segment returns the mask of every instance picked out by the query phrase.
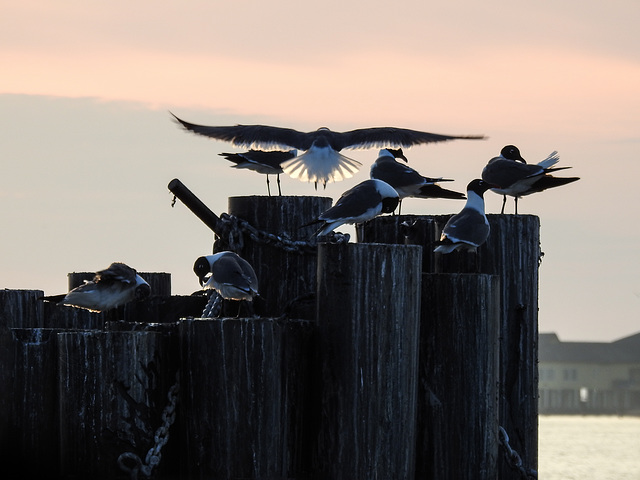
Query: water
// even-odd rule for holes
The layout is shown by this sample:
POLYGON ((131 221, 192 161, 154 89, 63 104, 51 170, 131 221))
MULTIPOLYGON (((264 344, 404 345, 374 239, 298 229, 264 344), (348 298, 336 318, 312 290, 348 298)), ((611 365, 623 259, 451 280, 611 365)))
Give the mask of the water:
POLYGON ((640 480, 640 417, 588 416, 539 416, 539 479, 548 480, 640 480))

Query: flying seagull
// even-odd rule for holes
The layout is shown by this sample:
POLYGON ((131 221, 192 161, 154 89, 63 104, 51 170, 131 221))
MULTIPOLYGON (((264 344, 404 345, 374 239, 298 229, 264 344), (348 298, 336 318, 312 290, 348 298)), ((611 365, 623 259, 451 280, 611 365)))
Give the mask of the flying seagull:
MULTIPOLYGON (((212 255, 202 256, 196 259, 193 269, 199 280, 201 286, 206 290, 210 290, 212 294, 205 309, 204 317, 214 316, 210 312, 218 311, 222 304, 217 302, 220 298, 231 300, 252 302, 258 294, 258 281, 253 267, 245 260, 235 253, 230 251, 224 251, 212 255)), ((241 310, 238 306, 238 316, 241 310)))
POLYGON ((467 185, 467 200, 465 206, 458 214, 454 215, 448 220, 443 229, 440 240, 434 251, 445 254, 450 253, 457 249, 470 251, 474 251, 487 240, 490 231, 490 227, 485 212, 483 195, 485 191, 489 189, 491 185, 484 181, 479 179, 474 179, 467 185))
POLYGON ((242 153, 220 153, 219 155, 236 164, 231 168, 248 169, 266 175, 268 192, 271 197, 269 175, 277 175, 277 183, 279 195, 282 195, 279 176, 283 171, 281 165, 284 162, 293 158, 297 155, 297 151, 295 149, 287 151, 274 151, 252 150, 242 153))
POLYGON ((323 224, 316 235, 326 235, 339 226, 345 224, 361 223, 371 219, 383 213, 392 213, 398 205, 399 197, 395 189, 385 182, 377 179, 371 179, 364 181, 342 194, 334 206, 324 212, 314 221, 302 226, 307 226, 319 223, 323 224))
POLYGON ((380 150, 379 155, 370 170, 370 177, 384 181, 393 187, 397 192, 399 196, 399 214, 401 207, 402 199, 407 197, 430 198, 466 199, 465 195, 461 193, 445 189, 436 184, 437 182, 454 181, 450 179, 424 177, 415 170, 406 165, 400 163, 395 159, 401 159, 408 163, 408 161, 401 148, 397 149, 386 148, 380 150))
POLYGON ((338 181, 352 177, 362 164, 338 152, 344 149, 384 147, 407 147, 415 145, 459 139, 484 139, 484 135, 454 136, 437 134, 395 127, 378 127, 357 129, 345 132, 335 132, 326 127, 310 132, 302 132, 289 128, 259 125, 209 126, 198 125, 187 122, 172 114, 177 121, 186 129, 195 133, 231 143, 239 147, 254 148, 258 147, 263 148, 295 149, 305 152, 281 165, 285 173, 302 181, 314 182, 316 189, 319 182, 326 186, 327 181, 338 181))
POLYGON ((65 295, 60 295, 44 297, 45 300, 58 301, 62 305, 74 306, 96 311, 103 311, 115 308, 134 300, 142 300, 148 297, 151 292, 149 284, 132 268, 123 263, 114 262, 106 269, 96 272, 92 281, 87 281, 83 284, 75 288, 65 295))
POLYGON ((577 181, 580 177, 554 177, 549 173, 561 170, 567 169, 572 167, 552 167, 560 160, 556 151, 552 152, 547 158, 535 164, 527 164, 517 147, 508 144, 501 150, 500 155, 491 159, 482 171, 482 179, 497 187, 491 190, 503 196, 501 213, 504 213, 507 195, 515 197, 515 214, 517 214, 518 198, 548 189, 577 181))

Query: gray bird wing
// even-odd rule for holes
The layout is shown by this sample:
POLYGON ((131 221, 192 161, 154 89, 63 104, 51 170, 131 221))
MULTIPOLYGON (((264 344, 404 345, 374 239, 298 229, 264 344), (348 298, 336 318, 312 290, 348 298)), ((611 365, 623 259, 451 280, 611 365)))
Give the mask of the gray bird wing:
POLYGON ((308 150, 311 146, 315 137, 311 134, 287 128, 259 125, 210 126, 194 124, 183 120, 172 114, 175 118, 185 129, 200 135, 207 136, 215 139, 229 142, 237 146, 246 147, 285 148, 293 148, 301 150, 308 150))
POLYGON ((231 285, 241 290, 249 292, 253 289, 257 291, 257 281, 255 277, 255 273, 247 275, 247 266, 242 266, 240 260, 231 255, 224 255, 214 263, 212 269, 212 275, 217 283, 231 285))
POLYGON ((371 183, 361 183, 347 191, 339 198, 335 205, 320 215, 319 219, 329 222, 342 219, 349 219, 359 217, 367 211, 376 209, 380 205, 381 198, 379 193, 371 183))
POLYGON ((524 179, 544 174, 544 169, 538 165, 526 164, 506 159, 500 159, 496 157, 489 162, 484 168, 482 172, 482 180, 500 188, 506 188, 524 179))
POLYGON ((94 278, 94 282, 99 283, 113 283, 118 282, 132 284, 136 284, 136 276, 137 274, 136 270, 123 263, 114 262, 106 269, 97 272, 94 278))
POLYGON ((489 234, 489 226, 486 221, 486 217, 481 214, 477 211, 472 209, 463 209, 460 213, 455 215, 449 219, 443 230, 443 235, 453 241, 457 241, 471 244, 477 246, 482 244, 487 238, 489 234))
POLYGON ((395 188, 416 185, 421 185, 425 183, 425 178, 413 169, 401 164, 394 160, 390 161, 376 162, 371 169, 371 177, 384 181, 395 188))
POLYGON ((340 134, 340 148, 370 148, 377 147, 381 148, 388 147, 409 147, 415 145, 438 142, 448 141, 458 139, 485 139, 484 135, 466 135, 462 136, 438 134, 396 127, 373 127, 351 130, 340 134))

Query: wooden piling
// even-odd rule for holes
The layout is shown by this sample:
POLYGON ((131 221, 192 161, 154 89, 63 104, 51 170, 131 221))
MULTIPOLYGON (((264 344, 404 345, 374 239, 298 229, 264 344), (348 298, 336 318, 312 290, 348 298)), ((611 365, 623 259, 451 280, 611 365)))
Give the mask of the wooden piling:
MULTIPOLYGON (((277 245, 261 243, 245 235, 243 247, 237 253, 252 265, 258 278, 260 295, 264 300, 264 309, 260 313, 263 317, 279 316, 289 310, 296 309, 296 314, 292 318, 312 319, 315 312, 297 308, 297 304, 313 306, 315 302, 307 302, 308 298, 316 293, 316 266, 315 251, 305 253, 285 251, 277 245)), ((326 197, 273 196, 229 197, 229 214, 246 221, 256 229, 294 241, 306 241, 310 239, 317 228, 312 226, 301 228, 301 226, 314 220, 325 210, 331 206, 331 199, 326 197)), ((224 239, 220 239, 216 247, 216 251, 228 249, 230 244, 224 239)))
POLYGON ((319 477, 332 479, 379 478, 409 479, 414 477, 418 347, 421 247, 373 244, 319 244, 318 255, 318 297, 319 353, 322 370, 322 402, 318 454, 319 477))
POLYGON ((374 218, 356 226, 356 232, 358 243, 378 243, 408 245, 419 245, 423 246, 422 263, 422 272, 436 272, 434 248, 436 239, 438 240, 441 229, 437 225, 443 221, 441 217, 449 218, 449 216, 389 215, 374 218))
MULTIPOLYGON (((489 214, 488 219, 492 230, 488 239, 475 253, 459 252, 443 255, 433 253, 433 238, 439 238, 442 229, 450 216, 444 215, 419 217, 408 223, 402 236, 404 243, 419 244, 425 247, 424 256, 433 258, 423 264, 431 265, 429 273, 480 273, 499 276, 501 281, 500 378, 500 411, 499 422, 509 436, 511 446, 522 457, 525 470, 536 470, 537 464, 538 375, 537 369, 538 349, 538 266, 541 258, 539 230, 540 226, 539 217, 530 215, 501 215, 489 214)), ((384 222, 390 222, 389 217, 378 217, 365 225, 363 236, 367 241, 382 241, 389 236, 384 233, 384 222)), ((511 478, 515 470, 506 463, 505 455, 499 455, 500 467, 499 478, 511 478)))
POLYGON ((416 478, 441 479, 497 479, 498 437, 498 336, 500 321, 500 282, 497 276, 469 274, 423 274, 420 344, 416 478))
MULTIPOLYGON (((488 215, 492 230, 488 246, 481 258, 481 272, 501 277, 501 309, 502 313, 500 333, 500 424, 509 436, 511 448, 520 453, 525 471, 537 470, 538 446, 538 302, 539 264, 541 260, 540 233, 540 221, 536 215, 488 215)), ((507 455, 499 455, 500 466, 499 479, 509 479, 520 472, 507 462, 507 455)))
POLYGON ((3 452, 6 456, 2 466, 5 471, 21 472, 20 478, 57 478, 58 466, 58 400, 56 379, 57 367, 57 350, 56 335, 59 330, 39 328, 19 329, 11 329, 13 340, 13 361, 2 368, 9 369, 13 378, 12 399, 10 409, 10 421, 5 432, 11 440, 3 452))
POLYGON ((39 300, 45 293, 41 290, 2 289, 0 292, 0 329, 5 328, 38 328, 43 327, 44 322, 42 301, 39 300))
POLYGON ((15 436, 13 432, 13 426, 14 422, 13 415, 14 389, 14 382, 15 378, 13 366, 15 362, 14 343, 14 338, 12 332, 7 328, 0 328, 0 451, 5 452, 10 456, 15 444, 15 436))
POLYGON ((307 468, 304 449, 309 445, 309 431, 301 422, 310 414, 305 410, 304 399, 309 395, 304 390, 307 359, 302 355, 310 333, 311 322, 285 322, 262 318, 222 318, 218 319, 185 319, 180 322, 180 335, 182 344, 183 386, 181 398, 184 432, 180 442, 183 447, 183 477, 193 479, 273 479, 296 478, 307 468))
MULTIPOLYGON (((59 357, 60 448, 61 475, 66 478, 87 478, 106 479, 121 478, 125 473, 118 466, 118 459, 122 453, 132 452, 144 462, 148 450, 155 445, 154 434, 162 422, 162 413, 168 404, 167 393, 176 380, 171 372, 175 373, 175 357, 169 354, 166 338, 162 333, 153 331, 113 332, 82 331, 58 333, 59 357)), ((161 464, 158 478, 163 478, 161 464)))

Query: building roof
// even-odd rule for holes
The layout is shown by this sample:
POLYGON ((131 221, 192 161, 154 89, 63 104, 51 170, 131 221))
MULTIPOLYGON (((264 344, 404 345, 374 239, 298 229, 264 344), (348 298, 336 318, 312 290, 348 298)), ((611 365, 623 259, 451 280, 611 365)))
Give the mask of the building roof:
POLYGON ((581 363, 604 364, 640 364, 640 333, 608 343, 600 342, 562 342, 555 333, 540 333, 539 338, 539 363, 581 363))

